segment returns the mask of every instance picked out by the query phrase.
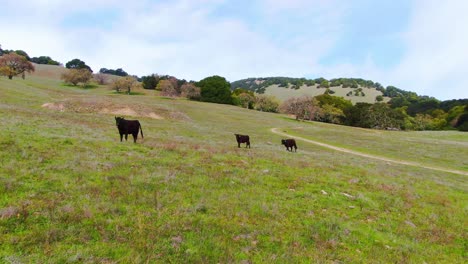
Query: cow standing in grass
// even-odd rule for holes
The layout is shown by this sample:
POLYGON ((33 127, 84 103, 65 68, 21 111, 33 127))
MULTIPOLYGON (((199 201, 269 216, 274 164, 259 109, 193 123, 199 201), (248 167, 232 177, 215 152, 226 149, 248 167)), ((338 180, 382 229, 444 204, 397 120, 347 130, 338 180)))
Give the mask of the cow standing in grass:
POLYGON ((118 127, 121 143, 123 139, 123 135, 125 135, 125 139, 127 142, 128 134, 132 134, 134 139, 135 144, 138 136, 138 133, 141 132, 142 139, 143 138, 144 138, 142 129, 139 121, 137 120, 126 120, 122 117, 115 117, 117 127, 118 127))
POLYGON ((239 149, 240 148, 240 144, 242 143, 246 143, 246 147, 250 148, 250 140, 248 135, 245 135, 235 134, 238 145, 239 149))
POLYGON ((295 148, 295 152, 297 152, 297 147, 296 143, 294 139, 282 139, 281 142, 281 144, 285 146, 287 150, 287 151, 291 151, 292 153, 293 147, 295 148))

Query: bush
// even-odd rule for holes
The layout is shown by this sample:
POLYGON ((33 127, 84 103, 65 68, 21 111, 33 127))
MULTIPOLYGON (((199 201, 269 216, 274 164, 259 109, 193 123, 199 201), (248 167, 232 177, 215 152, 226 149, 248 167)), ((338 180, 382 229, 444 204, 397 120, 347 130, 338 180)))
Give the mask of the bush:
POLYGON ((80 83, 84 86, 86 86, 89 82, 93 76, 91 71, 85 68, 81 68, 83 69, 71 69, 67 72, 62 74, 61 79, 66 83, 71 84, 75 86, 79 84, 80 83))
POLYGON ((200 88, 195 86, 193 83, 186 83, 181 86, 181 96, 187 98, 191 100, 199 100, 200 98, 200 88))
POLYGON ((260 95, 255 97, 255 104, 254 108, 259 111, 268 112, 278 112, 279 108, 279 102, 274 96, 260 95))
POLYGON ((113 82, 112 87, 115 91, 119 93, 122 91, 126 91, 128 95, 129 93, 130 95, 131 90, 135 84, 136 83, 136 79, 132 77, 128 76, 121 78, 113 82))

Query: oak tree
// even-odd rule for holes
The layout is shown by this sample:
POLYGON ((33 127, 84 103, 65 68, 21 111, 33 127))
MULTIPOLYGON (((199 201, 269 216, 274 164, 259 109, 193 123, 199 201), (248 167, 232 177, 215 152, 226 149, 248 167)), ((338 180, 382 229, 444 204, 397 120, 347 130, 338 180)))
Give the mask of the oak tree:
POLYGON ((0 75, 8 76, 9 80, 16 76, 20 74, 24 77, 24 73, 27 72, 33 72, 35 69, 32 63, 28 61, 26 57, 19 55, 16 53, 10 53, 4 55, 0 57, 0 75))

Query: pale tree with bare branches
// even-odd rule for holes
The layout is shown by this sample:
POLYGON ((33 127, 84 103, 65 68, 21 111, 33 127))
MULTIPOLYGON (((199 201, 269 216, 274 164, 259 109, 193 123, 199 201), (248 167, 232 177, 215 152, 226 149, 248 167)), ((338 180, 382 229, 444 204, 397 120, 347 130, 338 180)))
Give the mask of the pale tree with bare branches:
POLYGON ((181 96, 192 100, 199 100, 200 98, 201 89, 198 87, 197 87, 192 83, 186 83, 181 86, 181 96))

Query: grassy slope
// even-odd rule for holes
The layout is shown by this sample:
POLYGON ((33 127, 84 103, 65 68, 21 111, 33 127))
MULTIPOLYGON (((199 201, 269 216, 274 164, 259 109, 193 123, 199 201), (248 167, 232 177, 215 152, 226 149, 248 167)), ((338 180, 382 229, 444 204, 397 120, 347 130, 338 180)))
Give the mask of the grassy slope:
POLYGON ((87 263, 196 262, 239 262, 244 261, 286 263, 331 261, 356 262, 438 262, 463 263, 466 259, 466 208, 467 196, 466 177, 406 166, 399 166, 348 155, 299 142, 299 153, 288 153, 279 145, 280 137, 270 133, 270 127, 279 127, 292 133, 366 152, 398 157, 467 171, 465 158, 468 134, 457 132, 380 132, 315 123, 297 123, 280 115, 263 113, 229 106, 160 98, 151 94, 130 96, 113 94, 105 87, 84 90, 61 85, 60 81, 34 76, 25 80, 0 78, 0 113, 2 117, 2 134, 0 144, 0 259, 9 262, 87 263), (104 106, 109 109, 132 108, 138 113, 154 112, 165 119, 139 117, 146 137, 138 143, 120 142, 112 113, 105 114, 101 111, 104 106), (237 149, 234 136, 236 132, 250 134, 253 149, 237 149), (48 102, 62 102, 66 107, 63 112, 40 107, 48 102))
MULTIPOLYGON (((324 88, 317 88, 317 85, 313 86, 308 86, 304 85, 297 89, 290 89, 276 85, 271 86, 267 87, 264 94, 272 95, 279 99, 280 101, 284 101, 292 97, 298 97, 304 95, 315 96, 323 94, 327 90, 324 88)), ((365 96, 347 96, 346 94, 351 91, 355 91, 357 89, 349 88, 344 88, 340 87, 330 87, 331 91, 332 90, 336 92, 332 96, 339 96, 351 101, 354 104, 358 102, 375 103, 375 99, 377 95, 382 95, 382 93, 373 88, 363 88, 363 92, 365 93, 365 96)), ((386 97, 385 96, 384 101, 388 101, 391 99, 386 97)))

